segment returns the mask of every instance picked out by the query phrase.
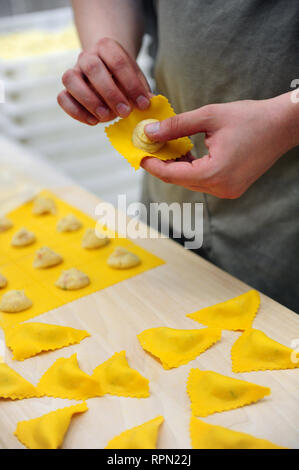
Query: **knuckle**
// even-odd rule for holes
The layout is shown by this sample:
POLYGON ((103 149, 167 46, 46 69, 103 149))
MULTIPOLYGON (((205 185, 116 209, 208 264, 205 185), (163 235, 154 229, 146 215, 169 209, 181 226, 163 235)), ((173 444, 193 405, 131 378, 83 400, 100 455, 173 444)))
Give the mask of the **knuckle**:
POLYGON ((165 122, 164 126, 166 127, 165 130, 170 135, 175 135, 179 131, 180 125, 181 120, 179 115, 176 115, 172 117, 167 121, 165 122))
POLYGON ((97 41, 97 45, 100 49, 102 48, 106 48, 110 46, 114 43, 114 40, 108 37, 103 37, 97 41))
POLYGON ((105 101, 106 99, 108 103, 114 103, 116 104, 124 100, 121 100, 117 91, 113 89, 110 88, 109 90, 108 88, 105 94, 105 101))
POLYGON ((121 54, 120 54, 113 56, 111 59, 111 63, 110 65, 112 70, 113 70, 116 72, 121 71, 125 68, 127 64, 127 60, 125 56, 121 54))

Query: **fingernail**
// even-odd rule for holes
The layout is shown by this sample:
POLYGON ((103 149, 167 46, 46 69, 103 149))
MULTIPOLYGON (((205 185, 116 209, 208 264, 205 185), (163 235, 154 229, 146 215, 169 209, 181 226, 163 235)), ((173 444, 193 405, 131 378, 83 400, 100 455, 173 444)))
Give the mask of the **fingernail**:
POLYGON ((106 119, 108 118, 110 113, 109 109, 103 106, 99 106, 96 110, 97 115, 101 118, 99 119, 106 119))
POLYGON ((131 111, 131 108, 127 105, 123 103, 118 103, 116 107, 117 113, 118 113, 120 117, 125 117, 129 115, 131 111))
POLYGON ((148 108, 150 104, 150 103, 149 99, 142 95, 140 95, 136 100, 137 105, 139 109, 144 110, 148 108))
POLYGON ((89 117, 87 120, 87 121, 90 125, 94 125, 98 123, 98 120, 94 117, 89 117))
POLYGON ((154 122, 156 123, 152 123, 145 126, 145 131, 147 135, 154 135, 158 133, 160 129, 160 122, 154 122))

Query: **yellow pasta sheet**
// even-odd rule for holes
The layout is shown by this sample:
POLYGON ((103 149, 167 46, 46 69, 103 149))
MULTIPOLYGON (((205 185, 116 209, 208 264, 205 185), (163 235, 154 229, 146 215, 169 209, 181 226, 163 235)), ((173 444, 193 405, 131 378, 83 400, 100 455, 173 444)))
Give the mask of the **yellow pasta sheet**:
POLYGON ((32 214, 33 201, 26 203, 6 216, 15 224, 11 229, 0 234, 0 271, 8 280, 8 286, 0 291, 0 297, 10 289, 24 290, 26 294, 33 302, 33 306, 27 310, 14 314, 0 313, 0 326, 9 326, 36 316, 132 277, 164 263, 164 261, 136 245, 132 241, 120 237, 112 232, 108 232, 109 236, 115 235, 107 245, 96 250, 87 250, 82 248, 81 244, 83 235, 86 229, 95 227, 96 221, 79 210, 63 201, 48 191, 43 191, 41 195, 54 199, 57 207, 56 213, 37 216, 32 214), (88 275, 91 281, 89 285, 81 289, 70 291, 60 289, 54 285, 62 271, 73 267, 76 267, 88 275), (128 269, 118 270, 110 268, 105 261, 114 250, 116 246, 123 246, 140 257, 141 262, 138 266, 128 269), (63 256, 63 263, 57 266, 46 269, 35 269, 32 264, 37 250, 43 246, 47 246, 63 256), (22 226, 34 232, 37 238, 36 242, 26 247, 11 247, 11 239, 14 233, 22 226), (82 228, 77 231, 60 233, 56 230, 57 221, 69 213, 74 214, 83 224, 82 228))

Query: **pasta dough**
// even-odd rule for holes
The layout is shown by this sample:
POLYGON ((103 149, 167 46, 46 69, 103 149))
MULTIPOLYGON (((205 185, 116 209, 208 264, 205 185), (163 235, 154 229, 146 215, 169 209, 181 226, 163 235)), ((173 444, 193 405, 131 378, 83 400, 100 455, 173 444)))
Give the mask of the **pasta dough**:
POLYGON ((132 139, 134 146, 149 153, 153 153, 157 152, 164 146, 165 142, 157 142, 153 141, 146 135, 145 130, 145 126, 151 123, 160 122, 156 119, 146 119, 139 122, 133 130, 132 139))
POLYGON ((13 226, 12 222, 4 216, 0 217, 0 233, 5 231, 9 229, 13 226))
POLYGON ((40 397, 44 395, 38 391, 32 384, 25 379, 13 369, 6 364, 1 362, 0 367, 0 398, 9 398, 13 400, 17 399, 21 399, 35 397, 40 397))
POLYGON ((190 398, 192 413, 197 416, 205 417, 216 412, 220 412, 237 408, 256 402, 265 396, 270 394, 270 389, 267 387, 263 387, 256 384, 233 378, 212 371, 195 369, 191 369, 188 379, 187 386, 187 392, 190 398))
POLYGON ((30 231, 23 227, 13 235, 12 242, 11 241, 12 246, 20 247, 21 246, 27 246, 32 244, 36 241, 36 237, 34 233, 30 231))
POLYGON ((86 231, 82 240, 82 247, 86 249, 96 249, 104 246, 108 244, 110 240, 109 239, 105 234, 97 233, 96 233, 94 228, 88 228, 86 231))
POLYGON ((105 448, 108 449, 156 449, 159 429, 164 420, 164 416, 157 416, 157 417, 138 426, 136 426, 123 432, 109 441, 109 442, 105 448))
POLYGON ((20 290, 12 290, 3 294, 0 304, 0 311, 8 313, 17 313, 29 309, 32 305, 32 301, 26 296, 24 291, 20 290))
POLYGON ((114 251, 109 257, 107 261, 108 266, 115 269, 126 269, 134 267, 140 264, 141 261, 139 257, 125 248, 120 246, 117 246, 114 251))
POLYGON ((6 287, 7 283, 7 279, 0 273, 0 289, 6 287))
POLYGON ((69 214, 64 217, 58 221, 57 226, 57 230, 60 232, 70 232, 79 230, 82 226, 81 222, 76 216, 72 214, 69 214))
POLYGON ((88 408, 85 402, 53 411, 34 419, 18 422, 15 435, 23 445, 30 449, 58 449, 62 444, 66 433, 68 429, 73 415, 79 413, 83 413, 88 410, 88 408))
POLYGON ((221 426, 209 424, 195 417, 191 417, 190 424, 190 431, 192 448, 197 449, 277 449, 282 448, 265 439, 260 439, 248 434, 242 432, 238 432, 221 426))
POLYGON ((63 271, 58 279, 55 284, 58 287, 64 290, 76 290, 85 287, 90 284, 90 280, 88 276, 77 268, 70 268, 70 269, 63 271))
POLYGON ((41 247, 36 253, 36 255, 33 263, 33 267, 39 269, 51 267, 55 266, 61 263, 62 263, 63 259, 61 255, 55 252, 51 249, 47 247, 41 247))
POLYGON ((42 215, 50 213, 53 214, 56 212, 56 205, 53 199, 46 197, 41 196, 37 196, 34 200, 32 212, 35 215, 42 215))

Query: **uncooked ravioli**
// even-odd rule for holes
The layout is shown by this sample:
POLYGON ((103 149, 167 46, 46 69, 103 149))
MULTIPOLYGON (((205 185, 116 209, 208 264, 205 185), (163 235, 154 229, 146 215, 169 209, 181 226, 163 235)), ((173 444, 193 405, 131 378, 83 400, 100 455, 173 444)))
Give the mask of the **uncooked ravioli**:
POLYGON ((7 279, 0 273, 0 288, 2 288, 6 287, 7 283, 7 279))
POLYGON ((141 261, 139 257, 125 248, 120 246, 117 246, 114 251, 109 257, 107 261, 108 266, 115 269, 126 269, 134 267, 138 265, 141 261))
POLYGON ((63 259, 62 256, 51 249, 47 247, 41 247, 36 253, 36 255, 33 263, 33 267, 39 269, 41 269, 55 266, 61 263, 62 263, 63 259))
POLYGON ((34 199, 34 200, 32 212, 34 215, 42 215, 50 213, 53 214, 56 212, 56 205, 53 199, 47 197, 39 196, 34 199))
POLYGON ((62 232, 70 232, 78 230, 82 227, 82 223, 81 222, 76 216, 72 214, 69 214, 64 217, 58 221, 57 226, 57 231, 62 232))
POLYGON ((108 244, 110 240, 109 239, 106 235, 101 233, 95 232, 95 229, 89 227, 86 231, 82 240, 82 247, 86 249, 96 249, 104 246, 108 244))
POLYGON ((23 246, 27 246, 32 244, 36 241, 36 237, 34 233, 30 231, 25 228, 22 228, 14 234, 11 242, 12 246, 20 247, 23 246))
POLYGON ((32 306, 32 301, 28 298, 23 290, 12 290, 5 293, 2 297, 0 303, 0 311, 8 313, 17 313, 26 310, 32 306))
POLYGON ((4 216, 0 217, 0 232, 3 232, 9 229, 13 226, 12 222, 4 216))
POLYGON ((66 270, 62 272, 59 278, 56 282, 55 285, 60 288, 64 290, 75 290, 80 289, 90 284, 90 280, 88 276, 77 268, 71 268, 68 270, 66 270))

